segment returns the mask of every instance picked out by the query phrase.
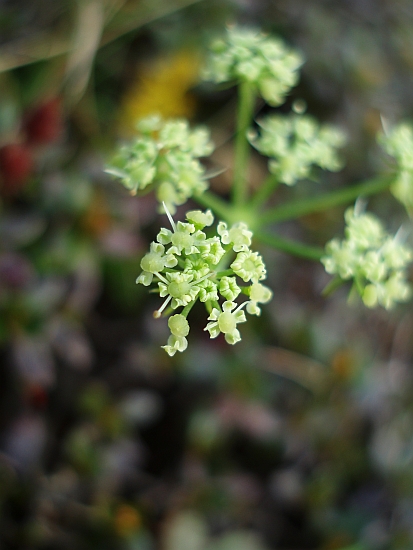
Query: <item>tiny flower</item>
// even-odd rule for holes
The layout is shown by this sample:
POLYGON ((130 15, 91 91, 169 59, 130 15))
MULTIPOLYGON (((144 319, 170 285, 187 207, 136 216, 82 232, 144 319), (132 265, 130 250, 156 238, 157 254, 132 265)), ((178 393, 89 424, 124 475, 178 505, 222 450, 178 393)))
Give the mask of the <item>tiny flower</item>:
POLYGON ((167 345, 162 347, 170 356, 174 356, 177 351, 181 352, 185 351, 188 345, 186 337, 189 333, 189 324, 187 320, 182 314, 177 314, 170 317, 168 321, 168 325, 171 331, 171 335, 168 339, 167 345))
POLYGON ((216 236, 206 240, 198 246, 202 258, 206 261, 210 262, 212 265, 216 266, 224 255, 225 251, 221 244, 221 240, 216 236))
POLYGON ((365 287, 362 296, 362 300, 367 307, 373 308, 381 304, 385 309, 390 309, 394 307, 397 302, 404 302, 410 299, 412 292, 411 286, 404 280, 403 274, 399 272, 396 272, 391 275, 387 281, 376 284, 370 284, 365 287))
POLYGON ((188 221, 194 225, 196 229, 201 230, 206 226, 211 226, 214 220, 214 217, 210 209, 205 212, 198 210, 194 210, 186 213, 186 217, 188 221))
POLYGON ((259 316, 261 313, 261 309, 256 305, 259 303, 265 303, 269 302, 272 298, 273 293, 269 288, 257 282, 252 284, 249 290, 250 292, 250 300, 247 304, 246 309, 248 313, 259 316))
POLYGON ((150 252, 145 255, 142 259, 140 265, 143 271, 141 275, 138 278, 136 282, 148 286, 151 284, 154 274, 161 271, 166 267, 171 268, 177 265, 177 259, 171 253, 164 254, 165 248, 162 244, 152 242, 150 246, 150 252))
POLYGON ((355 247, 359 248, 376 247, 381 244, 385 235, 385 230, 380 220, 372 214, 364 212, 358 212, 358 203, 355 208, 348 208, 345 213, 345 220, 347 225, 346 230, 347 239, 353 243, 355 247))
POLYGON ((175 336, 173 334, 168 338, 167 345, 161 347, 167 352, 169 356, 174 356, 177 351, 182 352, 186 350, 188 345, 188 340, 184 337, 175 336))
POLYGON ((401 230, 392 238, 388 237, 381 248, 381 252, 384 259, 391 269, 400 269, 406 266, 413 258, 413 251, 401 242, 401 230))
POLYGON ((179 255, 183 252, 187 255, 196 254, 200 252, 197 246, 205 242, 206 236, 202 231, 195 231, 195 225, 188 223, 179 222, 175 225, 173 221, 173 232, 163 227, 157 236, 157 240, 164 245, 170 244, 174 245, 169 250, 169 254, 175 254, 179 255))
POLYGON ((160 130, 162 126, 162 119, 158 114, 154 114, 140 119, 136 124, 136 128, 140 133, 145 134, 151 134, 156 131, 160 130))
POLYGON ((207 279, 201 283, 200 284, 199 298, 201 302, 205 302, 209 300, 213 300, 217 301, 218 299, 217 285, 212 281, 207 279))
POLYGON ((182 314, 177 314, 170 317, 168 321, 168 325, 170 329, 172 334, 179 337, 186 337, 189 333, 190 327, 189 329, 189 324, 187 320, 182 314))
POLYGON ((230 267, 232 268, 234 272, 246 282, 250 281, 257 282, 265 278, 266 276, 266 269, 261 256, 256 252, 249 251, 245 252, 239 252, 236 258, 230 267))
POLYGON ((195 232, 195 227, 191 224, 181 222, 177 222, 176 228, 171 236, 171 240, 172 246, 170 250, 171 253, 181 255, 182 251, 187 255, 199 253, 198 249, 195 245, 199 242, 203 242, 206 237, 204 233, 200 231, 195 232))
MULTIPOLYGON (((171 214, 175 214, 177 205, 180 205, 185 203, 187 199, 187 196, 178 190, 174 184, 168 181, 164 181, 160 183, 156 190, 156 197, 160 204, 165 204, 171 214)), ((162 207, 160 207, 158 211, 162 212, 162 207)))
POLYGON ((175 309, 180 306, 185 306, 192 301, 195 300, 199 292, 200 288, 197 283, 200 281, 193 281, 194 277, 192 274, 183 272, 174 272, 172 273, 166 273, 166 277, 161 276, 158 272, 157 276, 162 280, 158 284, 161 297, 167 297, 167 299, 158 311, 159 314, 171 299, 172 299, 171 307, 175 309))
POLYGON ((236 278, 234 277, 223 276, 220 281, 218 288, 221 295, 225 298, 230 301, 234 301, 242 291, 236 282, 236 278))
POLYGON ((222 306, 223 310, 222 312, 216 308, 213 309, 207 320, 212 321, 203 329, 209 331, 211 338, 215 338, 222 332, 225 336, 225 340, 232 345, 241 340, 241 336, 239 330, 235 327, 238 324, 246 321, 245 313, 240 309, 248 302, 243 302, 240 306, 236 307, 236 303, 231 301, 225 301, 222 306))
POLYGON ((387 277, 389 269, 380 251, 376 250, 369 250, 365 255, 360 258, 359 263, 359 268, 363 273, 366 279, 375 283, 382 281, 387 277))
POLYGON ((233 244, 233 250, 236 252, 246 251, 251 244, 252 232, 248 230, 248 226, 243 222, 239 222, 235 224, 228 230, 228 225, 224 222, 219 222, 218 226, 217 231, 221 238, 222 243, 227 245, 229 244, 233 244))
POLYGON ((344 280, 348 279, 355 275, 359 259, 359 254, 356 248, 352 244, 347 241, 341 241, 336 238, 329 241, 326 245, 326 256, 322 257, 321 260, 327 273, 332 274, 337 274, 344 280))

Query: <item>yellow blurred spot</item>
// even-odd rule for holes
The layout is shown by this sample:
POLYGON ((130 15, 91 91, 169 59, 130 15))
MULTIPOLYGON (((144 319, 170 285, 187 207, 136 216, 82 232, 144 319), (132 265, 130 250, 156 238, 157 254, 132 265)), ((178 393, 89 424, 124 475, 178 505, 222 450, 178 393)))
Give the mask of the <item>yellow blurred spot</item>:
POLYGON ((102 193, 96 192, 82 221, 85 229, 88 233, 94 236, 100 236, 108 230, 111 224, 111 218, 106 199, 102 193))
POLYGON ((355 366, 355 362, 353 353, 348 349, 341 349, 336 352, 332 360, 332 367, 335 374, 341 379, 347 379, 351 377, 354 373, 355 366))
POLYGON ((115 529, 118 535, 123 536, 127 536, 136 532, 140 528, 142 521, 141 516, 137 510, 131 506, 126 504, 121 504, 118 508, 115 513, 114 521, 115 529))
POLYGON ((157 113, 166 118, 180 117, 191 118, 194 113, 196 104, 194 96, 188 91, 199 81, 199 75, 200 59, 197 53, 184 50, 168 57, 164 57, 141 68, 134 83, 125 95, 121 107, 119 121, 120 133, 128 135, 134 132, 136 120, 151 114, 157 113))

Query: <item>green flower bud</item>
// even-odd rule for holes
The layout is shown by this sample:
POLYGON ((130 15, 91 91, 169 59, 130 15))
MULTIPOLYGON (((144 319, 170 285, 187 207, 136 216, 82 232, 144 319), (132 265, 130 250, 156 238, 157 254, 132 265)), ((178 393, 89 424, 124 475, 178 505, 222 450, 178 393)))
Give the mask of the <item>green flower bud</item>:
POLYGON ((170 317, 168 321, 168 325, 170 329, 172 334, 178 337, 186 337, 189 333, 190 327, 189 329, 189 324, 187 320, 182 314, 177 314, 170 317))

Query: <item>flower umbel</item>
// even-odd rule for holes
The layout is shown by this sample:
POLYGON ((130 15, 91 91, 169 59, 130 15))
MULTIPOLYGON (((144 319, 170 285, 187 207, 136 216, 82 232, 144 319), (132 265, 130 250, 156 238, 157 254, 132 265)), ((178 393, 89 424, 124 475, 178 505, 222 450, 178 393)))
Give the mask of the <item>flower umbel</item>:
POLYGON ((248 82, 255 86, 260 95, 271 105, 280 105, 291 88, 297 83, 298 75, 297 71, 303 62, 301 56, 295 51, 289 49, 281 40, 270 37, 256 30, 234 26, 229 26, 224 37, 213 42, 211 46, 211 54, 204 72, 204 78, 216 82, 248 82))
POLYGON ((172 229, 162 228, 158 234, 157 241, 151 243, 150 250, 141 260, 142 273, 137 277, 137 282, 146 286, 155 283, 160 296, 164 301, 158 310, 153 313, 156 318, 182 307, 182 311, 171 316, 168 322, 171 333, 167 343, 163 348, 171 356, 186 349, 188 344, 186 338, 189 332, 187 316, 196 301, 204 302, 209 315, 206 329, 212 338, 223 332, 227 343, 234 344, 242 338, 236 325, 247 320, 243 309, 245 305, 250 314, 258 315, 260 311, 256 304, 268 302, 272 292, 257 281, 265 278, 266 271, 261 256, 249 249, 252 236, 245 223, 238 223, 229 228, 222 221, 218 225, 218 234, 208 237, 202 230, 206 225, 211 226, 214 220, 212 212, 191 211, 186 214, 187 222, 175 222, 164 204, 172 229), (235 301, 241 295, 251 298, 237 304, 235 301), (251 286, 240 286, 239 278, 246 282, 252 281, 251 286), (221 296, 224 300, 222 310, 219 301, 221 296))
POLYGON ((404 123, 396 126, 384 134, 379 135, 378 141, 389 155, 393 156, 396 162, 396 172, 394 181, 391 187, 392 194, 404 205, 411 216, 413 215, 413 125, 404 123))
POLYGON ((344 134, 337 129, 326 125, 320 126, 311 116, 295 114, 290 116, 283 116, 277 115, 269 116, 258 121, 261 130, 259 135, 254 131, 249 133, 249 139, 252 145, 264 155, 270 157, 269 170, 278 177, 279 182, 289 185, 294 185, 297 181, 307 178, 311 175, 312 168, 315 164, 325 170, 338 171, 342 165, 337 154, 337 148, 342 147, 345 142, 344 134))
POLYGON ((182 119, 175 119, 164 121, 158 116, 151 116, 143 119, 137 124, 138 136, 135 140, 123 146, 115 156, 106 171, 119 179, 132 194, 149 189, 155 188, 157 197, 160 202, 164 201, 170 211, 174 213, 177 205, 184 204, 195 192, 202 193, 208 188, 206 170, 198 158, 210 155, 214 148, 206 128, 201 127, 191 130, 187 121, 182 119))
POLYGON ((382 306, 386 309, 390 309, 398 302, 407 301, 411 295, 411 288, 407 281, 406 268, 413 259, 413 251, 403 241, 403 234, 401 230, 394 236, 387 234, 380 220, 370 213, 360 212, 357 203, 355 208, 349 208, 344 215, 347 225, 345 232, 347 237, 343 240, 333 239, 326 246, 326 254, 321 260, 329 274, 335 274, 343 280, 353 279, 353 286, 360 295, 364 303, 368 307, 382 306))

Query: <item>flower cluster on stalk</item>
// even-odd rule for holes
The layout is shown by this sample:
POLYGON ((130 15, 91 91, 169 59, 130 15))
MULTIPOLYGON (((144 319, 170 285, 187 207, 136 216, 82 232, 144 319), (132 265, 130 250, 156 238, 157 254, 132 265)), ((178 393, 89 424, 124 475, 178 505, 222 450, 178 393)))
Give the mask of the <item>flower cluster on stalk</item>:
POLYGON ((380 305, 387 309, 391 308, 398 302, 405 302, 411 297, 411 288, 407 280, 406 268, 413 259, 413 251, 403 241, 403 235, 401 230, 394 236, 387 233, 380 220, 372 214, 361 211, 357 202, 356 207, 347 209, 345 213, 346 228, 345 230, 346 238, 342 240, 336 239, 331 240, 326 246, 326 254, 321 260, 327 272, 336 275, 343 280, 354 280, 353 287, 360 295, 366 307, 374 307, 380 305))
POLYGON ((293 185, 298 181, 310 176, 313 164, 330 171, 338 171, 343 166, 337 154, 337 149, 345 144, 345 136, 340 130, 327 125, 320 125, 311 117, 307 115, 293 114, 289 116, 271 115, 257 121, 260 128, 259 135, 255 131, 249 132, 249 139, 252 145, 262 154, 271 158, 269 162, 269 171, 277 176, 279 182, 289 185, 293 185))
POLYGON ((218 83, 225 82, 248 82, 252 84, 260 95, 271 105, 280 105, 289 91, 298 81, 298 70, 303 62, 301 56, 295 51, 288 48, 282 40, 274 38, 256 30, 235 26, 229 26, 225 36, 214 41, 210 47, 211 53, 204 71, 204 78, 218 83))
POLYGON ((395 158, 397 165, 397 170, 391 188, 393 194, 406 208, 411 215, 413 214, 413 126, 407 123, 403 123, 396 126, 384 134, 379 135, 378 141, 383 147, 387 153, 395 158))
POLYGON ((142 257, 141 264, 142 271, 136 282, 148 286, 155 283, 160 297, 165 299, 153 316, 157 318, 164 314, 173 313, 168 322, 171 333, 167 343, 163 348, 171 356, 186 349, 189 330, 187 316, 196 301, 204 302, 208 315, 206 329, 212 339, 222 333, 229 344, 236 344, 241 338, 237 325, 246 321, 244 307, 250 315, 260 315, 261 311, 258 304, 267 303, 272 297, 272 291, 260 282, 266 277, 266 269, 261 256, 250 249, 252 235, 245 223, 239 222, 230 227, 224 222, 219 222, 216 234, 210 235, 202 230, 213 225, 214 218, 210 210, 203 212, 198 210, 187 212, 185 222, 175 222, 170 214, 166 205, 164 205, 172 229, 162 228, 158 234, 155 242, 151 243, 149 252, 142 257), (245 301, 235 302, 240 295, 245 297, 245 301))
POLYGON ((207 129, 201 126, 191 131, 187 120, 173 119, 165 121, 158 116, 152 116, 140 120, 137 125, 138 136, 131 142, 121 147, 106 171, 119 178, 125 187, 135 194, 139 191, 146 191, 155 188, 157 198, 160 203, 164 202, 171 213, 175 213, 177 205, 183 204, 195 193, 201 193, 208 188, 206 171, 199 159, 211 154, 214 148, 207 129))

